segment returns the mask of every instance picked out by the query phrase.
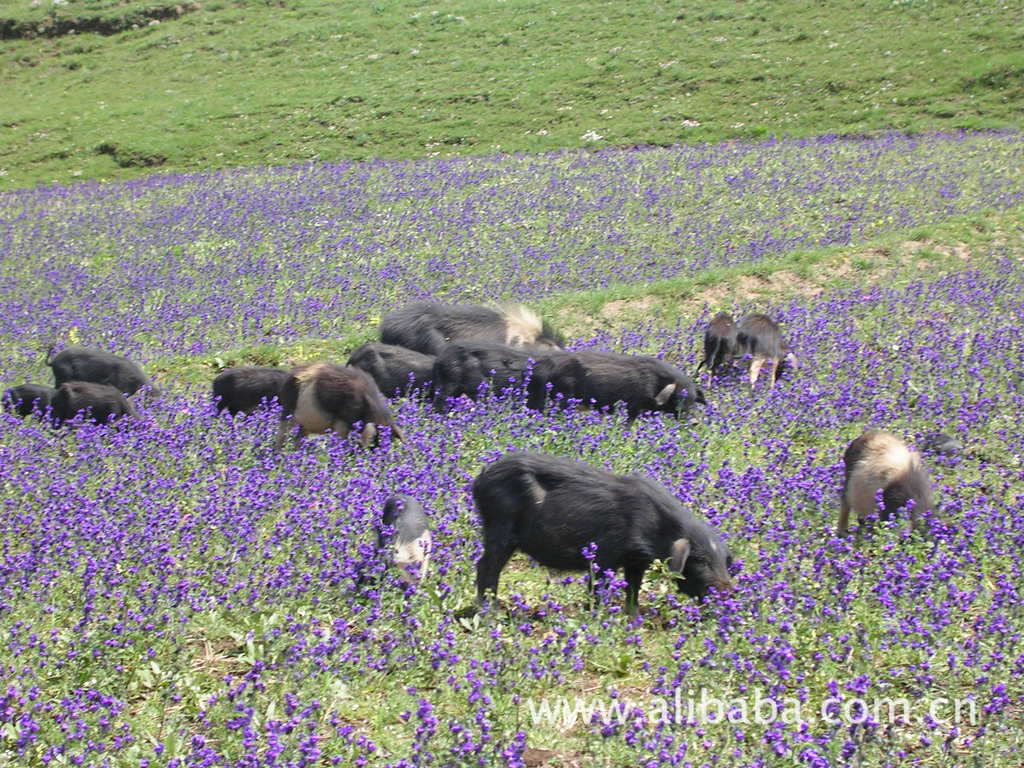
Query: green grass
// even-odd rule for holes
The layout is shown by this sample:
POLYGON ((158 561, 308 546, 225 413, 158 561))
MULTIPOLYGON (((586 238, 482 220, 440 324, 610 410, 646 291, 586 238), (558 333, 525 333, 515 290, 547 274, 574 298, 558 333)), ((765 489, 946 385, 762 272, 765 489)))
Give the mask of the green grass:
MULTIPOLYGON (((111 35, 79 34, 4 41, 0 59, 0 184, 9 187, 84 179, 124 179, 154 172, 336 159, 554 150, 561 147, 716 141, 728 138, 903 130, 1012 127, 1019 125, 1024 101, 1024 11, 1018 6, 983 3, 887 1, 803 3, 794 0, 687 4, 661 2, 541 3, 534 0, 344 3, 326 0, 214 2, 184 15, 111 35)), ((155 4, 81 0, 60 6, 1 0, 0 20, 37 21, 45 16, 123 18, 155 4)))

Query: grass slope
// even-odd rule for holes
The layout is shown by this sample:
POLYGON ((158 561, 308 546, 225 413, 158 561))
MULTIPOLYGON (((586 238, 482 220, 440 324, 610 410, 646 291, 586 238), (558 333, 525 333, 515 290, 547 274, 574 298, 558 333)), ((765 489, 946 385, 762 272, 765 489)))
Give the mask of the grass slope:
MULTIPOLYGON (((1002 127, 1019 124, 1024 93, 1024 13, 1020 8, 984 3, 832 0, 812 6, 797 2, 618 3, 539 3, 534 0, 344 3, 323 0, 279 2, 213 2, 183 7, 184 15, 106 35, 91 33, 5 40, 0 59, 4 107, 0 111, 0 184, 11 187, 94 178, 129 178, 152 172, 326 159, 545 150, 584 145, 712 141, 730 137, 901 129, 1002 127)), ((96 20, 113 27, 154 5, 73 0, 61 5, 0 2, 0 26, 70 19, 96 20)))

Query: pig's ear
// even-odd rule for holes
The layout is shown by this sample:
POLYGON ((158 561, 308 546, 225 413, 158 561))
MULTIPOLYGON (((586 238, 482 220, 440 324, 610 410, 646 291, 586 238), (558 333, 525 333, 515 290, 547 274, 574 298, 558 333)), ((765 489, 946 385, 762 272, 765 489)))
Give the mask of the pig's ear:
POLYGON ((657 406, 662 406, 667 402, 674 392, 676 388, 676 384, 674 382, 665 386, 655 397, 655 402, 657 406))
POLYGON ((674 541, 671 547, 671 552, 669 564, 670 570, 681 575, 686 562, 689 556, 691 547, 689 539, 681 538, 674 541))

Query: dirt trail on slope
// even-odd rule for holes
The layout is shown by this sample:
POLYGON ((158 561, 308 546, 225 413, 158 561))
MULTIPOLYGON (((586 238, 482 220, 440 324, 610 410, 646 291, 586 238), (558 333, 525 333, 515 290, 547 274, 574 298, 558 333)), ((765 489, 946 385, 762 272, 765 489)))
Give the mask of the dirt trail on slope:
MULTIPOLYGON (((693 316, 706 309, 710 312, 735 310, 736 307, 753 303, 771 304, 790 299, 812 299, 831 290, 938 277, 969 265, 977 253, 988 256, 989 248, 984 249, 961 242, 956 243, 907 240, 896 244, 851 251, 830 257, 799 271, 789 268, 740 275, 673 295, 651 294, 607 301, 597 313, 588 313, 570 305, 557 312, 559 326, 570 337, 588 336, 598 330, 636 326, 652 321, 673 323, 680 315, 693 316)), ((1024 252, 1024 233, 997 232, 986 237, 987 246, 998 247, 1013 243, 1017 251, 1024 252)))

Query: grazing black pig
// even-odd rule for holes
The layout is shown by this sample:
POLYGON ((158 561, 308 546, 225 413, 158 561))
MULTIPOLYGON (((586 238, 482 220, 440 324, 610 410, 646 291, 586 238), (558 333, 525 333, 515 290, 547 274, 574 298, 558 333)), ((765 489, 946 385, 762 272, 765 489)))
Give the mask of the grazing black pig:
MULTIPOLYGON (((132 395, 143 387, 151 386, 151 382, 139 365, 126 358, 96 349, 78 346, 71 346, 54 355, 52 349, 46 363, 52 368, 56 388, 69 381, 83 381, 112 386, 127 395, 132 395)), ((157 390, 153 389, 153 393, 157 395, 157 390)))
POLYGON ((839 535, 847 534, 850 511, 855 512, 859 521, 878 510, 876 495, 880 489, 883 493, 883 509, 878 516, 882 520, 888 519, 912 500, 914 504, 910 517, 911 528, 918 526, 920 515, 933 509, 932 495, 928 476, 919 455, 911 450, 898 437, 880 430, 868 430, 850 443, 843 456, 845 470, 838 530, 839 535))
POLYGON ((290 371, 283 369, 258 366, 242 366, 225 369, 215 377, 212 386, 212 391, 218 412, 226 410, 233 415, 240 413, 250 414, 262 404, 277 398, 280 391, 291 375, 290 371))
POLYGON ((414 583, 423 579, 426 574, 432 541, 428 520, 421 504, 408 495, 394 494, 386 500, 381 519, 381 528, 378 532, 378 549, 383 552, 388 564, 397 568, 402 579, 409 583, 414 583), (383 526, 394 527, 394 533, 386 536, 383 526))
POLYGON ((692 403, 706 403, 703 391, 695 386, 691 378, 666 362, 649 356, 629 355, 588 350, 571 352, 555 352, 536 362, 528 388, 528 407, 542 411, 548 395, 582 400, 585 407, 610 408, 619 402, 625 403, 629 421, 633 421, 641 412, 656 411, 677 414, 687 411, 692 403))
POLYGON ((354 351, 348 361, 349 366, 363 370, 373 378, 381 392, 388 396, 427 388, 432 378, 433 366, 436 358, 404 347, 374 342, 366 344, 354 351))
POLYGON ((496 343, 477 341, 462 341, 447 345, 438 356, 433 369, 434 405, 436 412, 446 412, 448 399, 464 394, 475 400, 483 382, 492 382, 497 390, 521 383, 530 366, 531 361, 537 354, 496 343))
POLYGON ((718 313, 710 322, 704 334, 704 356, 697 368, 698 372, 702 367, 707 366, 709 373, 716 373, 722 365, 731 362, 736 353, 738 329, 731 315, 724 313, 718 313))
POLYGON ((364 448, 375 444, 378 436, 378 426, 389 426, 395 439, 402 439, 402 433, 395 424, 386 402, 373 380, 362 370, 325 363, 319 363, 294 369, 278 394, 282 408, 281 421, 275 446, 280 450, 290 429, 297 424, 299 429, 294 441, 297 445, 304 435, 333 431, 346 438, 355 422, 364 424, 360 441, 364 448))
POLYGON ((473 305, 448 305, 432 302, 418 302, 388 314, 383 318, 381 326, 381 341, 387 344, 402 346, 429 355, 439 355, 447 343, 462 340, 470 340, 494 343, 523 348, 552 349, 564 346, 564 339, 533 312, 522 305, 501 306, 494 309, 473 305))
POLYGON ((679 576, 678 590, 703 601, 711 586, 724 591, 733 586, 728 570, 731 560, 729 550, 712 527, 692 515, 660 485, 646 477, 616 475, 577 461, 537 453, 511 452, 483 469, 475 480, 471 491, 483 523, 483 554, 477 565, 477 592, 481 603, 488 592, 496 593, 500 572, 516 549, 522 551, 541 564, 559 570, 589 570, 590 564, 582 551, 591 544, 597 545, 594 563, 598 571, 623 569, 627 587, 627 608, 635 614, 639 592, 645 571, 654 560, 669 559, 669 568, 679 576))
POLYGON ((756 313, 744 317, 739 324, 737 332, 737 354, 741 355, 750 354, 753 358, 749 369, 750 385, 754 386, 765 363, 769 363, 771 370, 771 387, 778 380, 784 367, 788 363, 796 367, 796 359, 789 345, 783 338, 778 324, 769 317, 763 314, 756 313))
POLYGON ((59 424, 73 420, 77 414, 84 411, 89 419, 98 425, 125 416, 136 417, 137 413, 134 406, 120 390, 110 385, 91 382, 73 381, 60 384, 51 402, 53 419, 59 424))
POLYGON ((22 417, 30 416, 35 410, 43 414, 50 405, 53 397, 56 393, 56 389, 48 386, 26 383, 6 390, 2 399, 4 410, 22 417))

